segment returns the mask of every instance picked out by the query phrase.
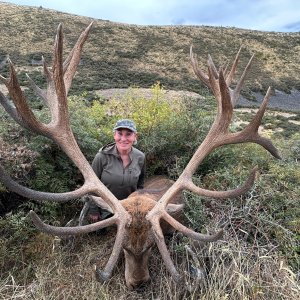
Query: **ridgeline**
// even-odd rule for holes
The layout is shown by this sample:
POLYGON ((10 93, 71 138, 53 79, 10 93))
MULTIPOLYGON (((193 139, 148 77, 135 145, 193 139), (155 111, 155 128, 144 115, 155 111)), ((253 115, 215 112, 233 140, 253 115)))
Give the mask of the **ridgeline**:
MULTIPOLYGON (((53 44, 58 23, 63 23, 65 38, 65 56, 69 51, 79 35, 91 21, 95 21, 92 30, 83 51, 82 59, 70 93, 77 94, 86 91, 92 91, 111 88, 126 88, 130 86, 135 86, 147 88, 158 81, 167 89, 199 92, 201 85, 193 73, 189 58, 189 49, 192 44, 200 65, 205 70, 208 53, 212 56, 218 67, 229 62, 226 58, 233 60, 239 48, 243 46, 240 66, 238 73, 242 71, 252 54, 256 55, 249 75, 243 89, 243 95, 250 99, 252 91, 264 93, 269 86, 275 89, 288 93, 294 88, 300 91, 300 33, 289 33, 267 32, 225 27, 197 26, 142 26, 122 24, 64 13, 40 7, 21 6, 0 2, 0 23, 1 29, 0 62, 4 60, 8 55, 17 68, 22 83, 26 84, 25 72, 29 74, 38 84, 43 84, 44 80, 41 74, 39 64, 42 54, 50 66, 53 44)), ((1 73, 5 75, 7 71, 5 66, 1 68, 1 73)))

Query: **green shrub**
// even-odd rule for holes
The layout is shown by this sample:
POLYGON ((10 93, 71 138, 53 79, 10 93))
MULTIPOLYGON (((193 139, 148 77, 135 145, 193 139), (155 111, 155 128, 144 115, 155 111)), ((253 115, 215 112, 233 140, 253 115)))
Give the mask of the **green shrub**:
MULTIPOLYGON (((162 88, 158 82, 152 88, 149 98, 145 98, 138 88, 129 89, 125 96, 116 97, 110 101, 104 101, 100 98, 91 102, 86 100, 87 92, 80 96, 73 96, 69 98, 70 121, 76 139, 82 151, 90 163, 100 147, 113 140, 112 128, 117 120, 123 118, 131 118, 136 122, 139 132, 139 139, 138 148, 146 153, 148 166, 147 170, 148 175, 159 174, 170 174, 173 178, 177 177, 175 170, 179 165, 183 166, 192 155, 196 147, 204 137, 212 120, 210 111, 200 109, 197 101, 188 98, 183 101, 176 99, 167 99, 162 88)), ((73 189, 82 184, 82 177, 74 165, 55 143, 44 137, 29 134, 27 130, 19 129, 16 141, 20 135, 24 137, 23 143, 37 155, 30 174, 25 183, 33 189, 51 192, 65 192, 73 189)), ((47 123, 51 120, 47 108, 34 111, 38 118, 47 123)), ((59 206, 50 206, 43 211, 48 215, 58 210, 59 206)), ((16 129, 12 122, 10 132, 16 129)), ((5 137, 10 139, 10 133, 5 137)))

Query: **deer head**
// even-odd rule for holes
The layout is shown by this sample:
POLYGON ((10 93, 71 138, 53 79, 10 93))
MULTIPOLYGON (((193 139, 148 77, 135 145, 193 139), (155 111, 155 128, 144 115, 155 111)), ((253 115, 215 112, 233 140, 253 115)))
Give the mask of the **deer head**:
POLYGON ((237 67, 240 49, 229 72, 225 68, 218 71, 209 55, 208 62, 208 74, 204 73, 199 67, 191 49, 190 54, 193 68, 196 75, 213 93, 217 102, 217 113, 214 122, 205 138, 176 182, 167 186, 158 194, 153 192, 135 193, 123 201, 118 201, 115 197, 104 185, 95 174, 79 148, 71 130, 69 121, 67 97, 77 66, 80 61, 80 55, 84 44, 92 25, 91 23, 80 36, 69 56, 63 61, 62 57, 63 45, 62 25, 58 26, 54 47, 54 56, 52 68, 48 68, 43 60, 43 68, 47 83, 47 90, 42 90, 28 77, 30 83, 33 89, 49 109, 51 114, 51 121, 46 124, 37 119, 27 103, 18 81, 15 69, 9 60, 10 74, 8 79, 0 76, 0 80, 6 85, 14 104, 1 93, 0 102, 13 119, 22 126, 51 139, 58 144, 74 163, 83 175, 84 181, 83 185, 75 191, 64 193, 51 193, 36 191, 20 185, 11 179, 0 165, 0 180, 11 190, 25 197, 43 201, 67 201, 87 195, 94 195, 93 200, 100 206, 110 209, 114 213, 111 218, 83 226, 67 227, 58 227, 47 225, 31 210, 30 216, 39 230, 51 234, 61 236, 83 234, 98 230, 113 225, 117 225, 117 234, 110 258, 103 271, 97 270, 98 277, 104 280, 109 279, 116 264, 121 251, 125 251, 126 279, 128 287, 134 287, 149 279, 147 263, 151 247, 156 243, 165 264, 175 281, 180 281, 181 276, 177 271, 172 261, 166 245, 161 224, 165 222, 176 230, 193 239, 206 242, 215 241, 221 237, 222 230, 213 235, 207 235, 196 232, 180 223, 172 214, 182 209, 182 205, 172 207, 171 203, 184 189, 200 195, 220 199, 239 196, 250 189, 254 181, 256 169, 253 169, 244 185, 233 190, 225 191, 212 191, 201 188, 195 185, 192 180, 192 176, 205 157, 216 148, 224 145, 249 142, 257 143, 270 152, 274 157, 279 158, 279 154, 270 140, 259 135, 258 130, 270 96, 270 87, 262 104, 253 120, 240 132, 231 133, 228 128, 232 120, 233 108, 237 101, 247 72, 251 64, 253 56, 250 60, 235 88, 231 90, 230 85, 237 67))
MULTIPOLYGON (((128 226, 126 234, 127 236, 123 245, 125 261, 125 275, 126 285, 131 289, 132 289, 146 282, 150 279, 148 267, 148 262, 151 252, 152 247, 155 245, 155 238, 150 223, 146 218, 149 211, 151 211, 161 197, 174 182, 161 176, 156 176, 146 181, 144 190, 139 190, 133 193, 126 199, 121 201, 121 202, 124 207, 130 214, 132 218, 131 224, 128 226)), ((167 213, 176 218, 180 218, 182 211, 184 207, 183 202, 182 193, 178 193, 167 206, 167 213)), ((164 234, 172 232, 172 228, 165 221, 160 224, 164 234)))

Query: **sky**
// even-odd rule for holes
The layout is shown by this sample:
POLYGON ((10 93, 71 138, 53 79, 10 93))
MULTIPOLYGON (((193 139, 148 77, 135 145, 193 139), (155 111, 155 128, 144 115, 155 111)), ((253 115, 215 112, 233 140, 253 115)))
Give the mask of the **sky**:
POLYGON ((36 6, 88 17, 122 23, 141 25, 201 25, 231 27, 265 31, 288 32, 300 32, 300 0, 83 0, 79 1, 65 0, 23 0, 1 1, 3 2, 8 2, 21 5, 36 6))

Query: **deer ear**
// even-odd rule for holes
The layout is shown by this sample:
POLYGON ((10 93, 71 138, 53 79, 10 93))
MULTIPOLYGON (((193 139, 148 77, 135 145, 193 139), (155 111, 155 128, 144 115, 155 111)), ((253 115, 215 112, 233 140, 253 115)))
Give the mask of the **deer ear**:
POLYGON ((94 203, 101 208, 106 210, 110 212, 110 213, 114 213, 111 207, 100 197, 93 196, 89 196, 94 202, 94 203))
POLYGON ((166 209, 167 213, 169 213, 171 215, 175 214, 182 211, 184 207, 184 204, 168 204, 166 209))

